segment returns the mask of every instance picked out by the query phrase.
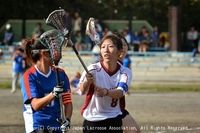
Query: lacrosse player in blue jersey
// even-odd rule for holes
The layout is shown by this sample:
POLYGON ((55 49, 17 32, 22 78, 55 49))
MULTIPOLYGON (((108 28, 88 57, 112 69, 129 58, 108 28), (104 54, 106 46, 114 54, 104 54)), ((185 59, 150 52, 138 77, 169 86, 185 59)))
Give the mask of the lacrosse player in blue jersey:
POLYGON ((20 82, 23 99, 24 106, 23 115, 25 123, 25 128, 27 133, 59 133, 63 132, 63 133, 68 131, 70 126, 70 120, 72 113, 72 101, 69 82, 68 77, 64 71, 64 70, 60 68, 56 68, 55 63, 57 64, 61 58, 61 47, 64 40, 64 36, 56 30, 52 30, 46 32, 39 38, 35 40, 33 39, 27 39, 25 44, 25 50, 28 62, 32 67, 27 70, 24 74, 20 82), (62 111, 62 106, 63 108, 63 112, 65 118, 61 123, 62 111), (63 105, 60 104, 59 97, 61 97, 63 105), (58 85, 57 79, 59 78, 60 84, 58 85))

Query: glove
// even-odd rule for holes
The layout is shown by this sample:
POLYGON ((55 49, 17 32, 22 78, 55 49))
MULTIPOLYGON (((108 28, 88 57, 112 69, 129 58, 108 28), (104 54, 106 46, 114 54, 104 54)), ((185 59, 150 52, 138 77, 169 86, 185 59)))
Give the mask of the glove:
POLYGON ((68 131, 70 128, 70 121, 67 117, 66 119, 61 126, 61 131, 64 132, 68 132, 68 131))
POLYGON ((52 92, 52 94, 55 96, 53 97, 60 98, 58 97, 62 96, 63 89, 62 86, 58 86, 54 87, 54 90, 52 92))

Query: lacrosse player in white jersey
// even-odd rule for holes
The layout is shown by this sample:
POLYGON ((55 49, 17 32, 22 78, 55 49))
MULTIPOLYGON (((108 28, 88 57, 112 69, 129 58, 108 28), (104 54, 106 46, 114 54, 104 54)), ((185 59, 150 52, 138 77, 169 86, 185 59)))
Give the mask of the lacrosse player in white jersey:
POLYGON ((87 67, 89 72, 88 74, 84 71, 80 79, 80 85, 79 94, 86 94, 86 99, 84 104, 81 110, 81 113, 84 118, 83 127, 83 132, 86 133, 115 133, 123 133, 121 126, 122 126, 122 119, 121 117, 122 113, 120 107, 120 103, 119 98, 123 97, 129 86, 132 79, 132 74, 131 70, 123 66, 118 63, 118 59, 122 52, 122 42, 120 38, 113 34, 104 36, 99 45, 100 47, 100 52, 101 60, 98 62, 87 67))
MULTIPOLYGON (((125 133, 140 133, 140 129, 138 125, 134 119, 125 108, 125 96, 123 96, 120 100, 120 105, 122 112, 122 128, 124 132, 125 133)), ((128 48, 128 44, 125 38, 119 34, 116 35, 121 38, 123 46, 123 51, 118 60, 120 64, 123 64, 123 60, 124 58, 127 54, 128 48)))

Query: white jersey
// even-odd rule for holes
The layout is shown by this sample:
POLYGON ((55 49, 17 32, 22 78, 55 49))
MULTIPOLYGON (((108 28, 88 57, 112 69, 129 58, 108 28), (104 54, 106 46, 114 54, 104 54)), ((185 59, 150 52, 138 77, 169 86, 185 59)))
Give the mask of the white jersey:
MULTIPOLYGON (((86 120, 91 121, 97 121, 104 120, 108 118, 113 118, 121 114, 122 114, 120 107, 120 104, 119 99, 114 99, 108 96, 100 97, 99 98, 94 90, 94 86, 92 84, 89 89, 86 93, 86 99, 81 111, 81 113, 86 120)), ((93 74, 95 78, 96 84, 96 86, 110 90, 114 89, 118 89, 123 91, 123 95, 127 90, 123 89, 125 88, 129 89, 128 88, 132 79, 132 74, 131 70, 119 64, 118 63, 117 68, 114 72, 110 72, 104 67, 103 63, 99 62, 98 63, 92 64, 88 67, 89 72, 93 74)), ((87 80, 85 76, 86 72, 84 71, 80 79, 80 85, 83 81, 87 80)))

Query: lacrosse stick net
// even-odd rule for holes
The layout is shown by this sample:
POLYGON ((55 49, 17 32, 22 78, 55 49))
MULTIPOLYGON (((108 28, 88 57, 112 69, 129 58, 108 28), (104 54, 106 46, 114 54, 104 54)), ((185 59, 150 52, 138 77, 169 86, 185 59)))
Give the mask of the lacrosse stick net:
POLYGON ((58 30, 62 32, 65 37, 66 37, 69 44, 70 44, 78 58, 84 68, 87 73, 89 73, 89 71, 88 71, 86 66, 79 54, 70 38, 70 35, 68 25, 66 23, 66 13, 64 9, 59 9, 61 10, 56 10, 49 14, 49 15, 46 20, 46 24, 53 27, 58 30))
POLYGON ((44 32, 40 37, 40 41, 50 52, 50 59, 55 63, 53 64, 58 65, 58 62, 59 64, 61 57, 62 59, 62 46, 65 40, 64 35, 62 34, 63 33, 57 30, 51 30, 44 32))
POLYGON ((86 32, 85 30, 86 35, 88 35, 93 42, 97 45, 101 44, 100 43, 100 39, 99 35, 96 31, 95 23, 95 19, 93 18, 89 18, 89 19, 86 26, 86 32))
POLYGON ((67 28, 66 17, 66 11, 63 9, 58 9, 60 10, 56 10, 50 13, 46 20, 46 24, 53 27, 58 30, 61 30, 63 33, 66 38, 68 34, 69 36, 68 32, 69 34, 69 29, 67 28))

